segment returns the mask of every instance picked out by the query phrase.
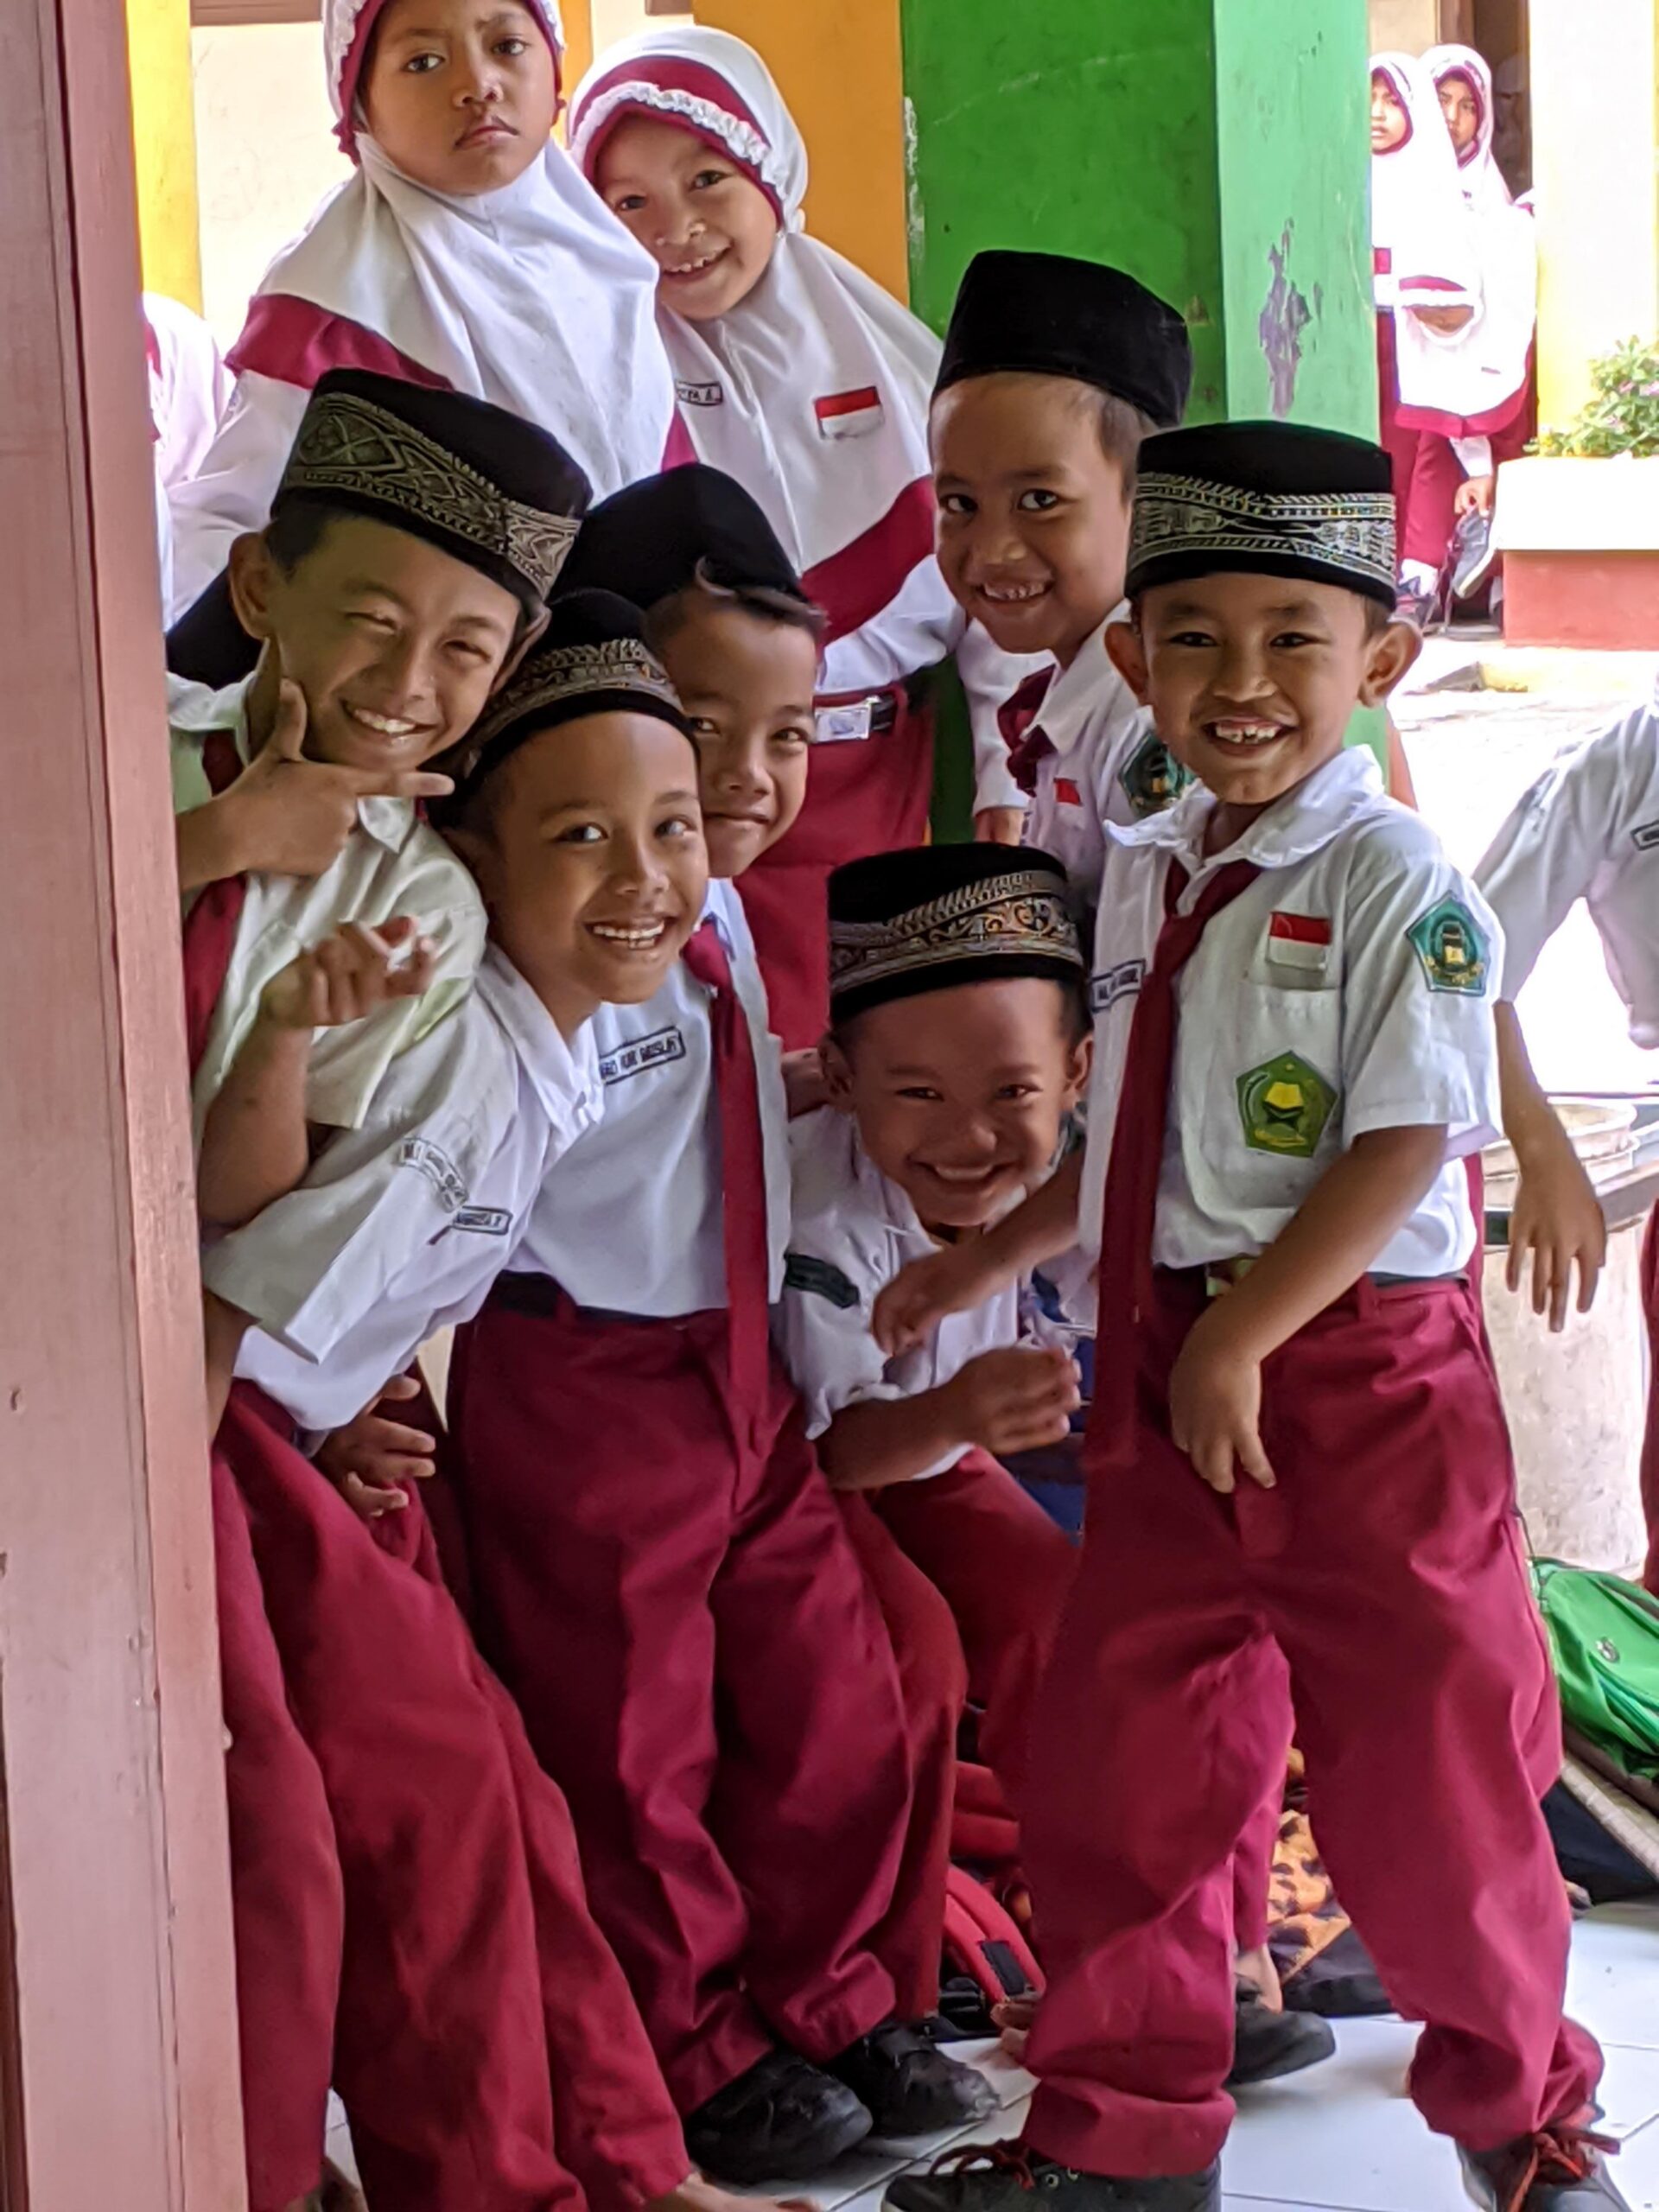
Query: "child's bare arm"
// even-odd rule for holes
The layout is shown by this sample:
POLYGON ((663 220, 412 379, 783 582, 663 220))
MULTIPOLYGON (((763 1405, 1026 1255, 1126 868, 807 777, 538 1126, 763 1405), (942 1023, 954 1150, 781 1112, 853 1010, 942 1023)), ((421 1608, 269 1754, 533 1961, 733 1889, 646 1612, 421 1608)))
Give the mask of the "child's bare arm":
POLYGON ((392 1000, 422 995, 432 985, 433 954, 411 918, 394 918, 377 931, 352 923, 285 968, 265 988, 257 1016, 207 1116, 198 1169, 198 1203, 203 1222, 218 1228, 238 1228, 298 1185, 310 1163, 310 1141, 305 1110, 307 1076, 315 1030, 363 1019, 392 1000))
POLYGON ((1418 1206, 1444 1161, 1447 1130, 1440 1126, 1380 1128, 1361 1135, 1325 1173, 1287 1226, 1234 1287, 1218 1297, 1191 1332, 1171 1375, 1171 1434, 1206 1483, 1224 1494, 1236 1488, 1236 1465, 1266 1488, 1274 1480, 1259 1433, 1262 1363, 1357 1281, 1418 1206))
POLYGON ((947 1314, 969 1310, 1069 1249, 1077 1242, 1078 1203, 1084 1154, 1080 1148, 1070 1154, 1046 1183, 982 1236, 927 1255, 907 1265, 878 1294, 872 1316, 872 1332, 889 1357, 925 1339, 947 1314))
POLYGON ((1511 1218, 1505 1281, 1511 1294, 1520 1291, 1530 1257, 1533 1311, 1548 1315, 1553 1332, 1565 1328, 1575 1264, 1579 1273, 1578 1311, 1589 1311, 1606 1255, 1606 1221, 1592 1184, 1533 1070, 1515 1007, 1501 1001, 1495 1009, 1504 1133, 1516 1156, 1520 1180, 1511 1218))
POLYGON ((976 1445, 999 1455, 1038 1448, 1063 1440, 1080 1398, 1076 1370, 1069 1357, 1058 1350, 1007 1345, 978 1356, 947 1382, 906 1398, 863 1402, 842 1408, 817 1441, 818 1456, 833 1488, 849 1491, 874 1490, 914 1479, 935 1467, 953 1450, 976 1445))

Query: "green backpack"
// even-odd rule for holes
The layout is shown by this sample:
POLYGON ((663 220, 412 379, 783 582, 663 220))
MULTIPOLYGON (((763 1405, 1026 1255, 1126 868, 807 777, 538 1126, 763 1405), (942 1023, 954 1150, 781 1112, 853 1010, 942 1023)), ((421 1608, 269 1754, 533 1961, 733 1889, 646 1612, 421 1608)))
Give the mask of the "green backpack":
POLYGON ((1537 1559, 1531 1563, 1534 1587, 1548 1632, 1565 1717, 1568 1724, 1633 1776, 1659 1780, 1659 1602, 1637 1585, 1611 1574, 1573 1568, 1558 1561, 1537 1559))

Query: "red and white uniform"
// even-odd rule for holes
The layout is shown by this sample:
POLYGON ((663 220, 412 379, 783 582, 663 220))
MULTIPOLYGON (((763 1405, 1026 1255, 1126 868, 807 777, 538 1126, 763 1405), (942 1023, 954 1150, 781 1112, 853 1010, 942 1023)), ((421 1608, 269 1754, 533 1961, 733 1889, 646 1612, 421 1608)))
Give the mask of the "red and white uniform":
MULTIPOLYGON (((1559 759, 1521 799, 1479 865, 1477 880, 1503 925, 1506 949, 1500 995, 1512 1002, 1523 987, 1542 948, 1582 897, 1602 940, 1608 972, 1629 1013, 1631 1039, 1645 1050, 1659 1050, 1659 708, 1649 702, 1559 759)), ((1659 1594, 1659 1390, 1652 1390, 1642 1463, 1642 1486, 1649 1532, 1646 1586, 1659 1594)), ((1643 1257, 1643 1296, 1656 1373, 1659 1375, 1659 1216, 1649 1226, 1643 1257)))
MULTIPOLYGON (((319 208, 308 226, 268 269, 228 362, 238 380, 231 410, 193 481, 174 494, 175 614, 217 576, 236 534, 263 526, 312 386, 330 367, 364 367, 485 398, 554 434, 588 473, 596 499, 654 472, 679 450, 671 373, 655 322, 656 266, 605 207, 556 142, 512 186, 478 197, 444 197, 404 178, 361 126, 355 100, 366 43, 384 0, 328 0, 323 20, 330 93, 355 171, 319 208)), ((563 47, 554 0, 531 0, 556 56, 563 47)))
POLYGON ((1112 838, 1103 884, 1096 963, 1096 1052, 1083 1228, 1101 1254, 1101 1331, 1085 1545, 1034 1726, 1022 1828, 1050 1978, 1028 2053, 1040 2082, 1027 2133, 1039 2152, 1086 2170, 1134 2176, 1199 2171, 1217 2155, 1231 2114, 1234 1847, 1282 1775, 1293 1707, 1331 1874, 1401 2012, 1425 2022, 1410 2089, 1432 2126, 1475 2148, 1526 2136, 1588 2104, 1600 2069, 1595 2045, 1561 2017, 1569 1920, 1538 1802, 1547 1657, 1519 1544, 1508 1437, 1465 1268, 1475 1245, 1461 1159, 1498 1124, 1492 996, 1503 955, 1497 924, 1420 819, 1385 798, 1368 757, 1344 753, 1266 813, 1224 854, 1205 855, 1209 793, 1112 838), (1277 1485, 1212 1493, 1170 1436, 1170 1372, 1221 1268, 1270 1244, 1335 1160, 1365 1131, 1428 1125, 1447 1130, 1447 1164, 1364 1277, 1263 1363, 1262 1433, 1277 1485), (1437 1869, 1432 1897, 1402 1872, 1402 1807, 1437 1869))
POLYGON ((747 296, 716 321, 693 323, 664 310, 661 327, 675 371, 683 418, 699 459, 728 473, 758 500, 828 622, 819 729, 802 819, 743 879, 778 1027, 787 1047, 816 1043, 828 1017, 824 884, 836 864, 924 840, 931 786, 931 731, 904 697, 906 681, 954 652, 974 714, 979 807, 1019 804, 996 732, 995 709, 1031 663, 1007 658, 961 614, 936 563, 927 412, 941 349, 935 334, 860 270, 802 229, 808 162, 802 137, 761 59, 740 40, 713 29, 674 26, 650 31, 602 54, 575 92, 571 109, 571 150, 591 179, 607 134, 631 114, 676 124, 707 140, 745 170, 774 205, 780 232, 768 269, 747 296))
POLYGON ((602 1008, 594 1025, 605 1116, 546 1175, 508 1272, 455 1344, 448 1406, 481 1642, 523 1709, 532 1743, 571 1802, 595 1916, 622 1962, 676 2102, 689 2112, 746 2070, 779 2037, 813 2059, 831 2056, 890 2014, 922 1905, 894 1898, 911 1802, 905 1734, 891 1645, 805 1436, 798 1401, 766 1344, 766 1306, 781 1285, 789 1201, 785 1100, 753 945, 735 890, 717 881, 686 959, 646 1006, 602 1008))

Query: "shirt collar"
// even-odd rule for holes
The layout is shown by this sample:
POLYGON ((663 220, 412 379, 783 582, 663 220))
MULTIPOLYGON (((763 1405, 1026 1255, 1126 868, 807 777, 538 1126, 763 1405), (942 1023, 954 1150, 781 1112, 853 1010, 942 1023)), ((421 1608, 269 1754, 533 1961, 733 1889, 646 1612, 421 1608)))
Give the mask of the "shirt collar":
POLYGON ((600 1120, 603 1103, 597 1051, 591 1023, 584 1023, 575 1039, 567 1041, 535 991, 499 947, 491 944, 486 950, 474 986, 506 1033, 552 1128, 573 1140, 600 1120))
POLYGON ((1291 866, 1313 856, 1375 804, 1384 791, 1381 775, 1368 747, 1346 747, 1256 819, 1233 845, 1208 857, 1203 853, 1205 830, 1217 801, 1206 787, 1196 785, 1166 812, 1127 827, 1107 823, 1107 836, 1114 841, 1166 851, 1184 861, 1195 884, 1206 872, 1225 862, 1243 859, 1265 870, 1291 866))
POLYGON ((1120 686, 1122 681, 1107 652, 1104 632, 1114 623, 1129 619, 1127 600, 1115 607, 1083 645, 1069 666, 1058 670, 1035 721, 1058 754, 1067 753, 1077 742, 1100 708, 1103 688, 1120 686))

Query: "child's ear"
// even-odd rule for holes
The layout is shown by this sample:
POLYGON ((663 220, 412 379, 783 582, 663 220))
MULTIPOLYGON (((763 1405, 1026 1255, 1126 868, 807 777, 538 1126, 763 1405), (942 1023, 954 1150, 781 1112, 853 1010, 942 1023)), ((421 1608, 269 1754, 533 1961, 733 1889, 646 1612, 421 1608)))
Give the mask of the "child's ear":
POLYGON ((1072 1046, 1069 1054, 1065 1096, 1065 1102, 1068 1110, 1076 1106, 1087 1087, 1092 1063, 1093 1032, 1085 1032, 1072 1046))
POLYGON ((270 601, 276 570, 263 532, 240 534, 231 545, 226 565, 226 580, 232 607, 240 625, 249 636, 263 642, 272 635, 270 601))
POLYGON ((850 1065, 843 1049, 832 1037, 827 1035, 821 1040, 818 1049, 830 1103, 837 1111, 851 1113, 853 1082, 850 1065))
POLYGON ((1141 704, 1147 704, 1149 675, 1141 633, 1134 622, 1112 622, 1105 631, 1105 644, 1109 658, 1141 704))
POLYGON ((544 632, 550 620, 550 609, 543 605, 539 615, 527 624, 508 652, 491 686, 492 696, 502 687, 522 664, 525 657, 544 632))
POLYGON ((1395 620, 1370 641, 1357 702, 1366 708, 1381 707, 1414 664, 1423 647, 1422 633, 1412 624, 1395 620))

